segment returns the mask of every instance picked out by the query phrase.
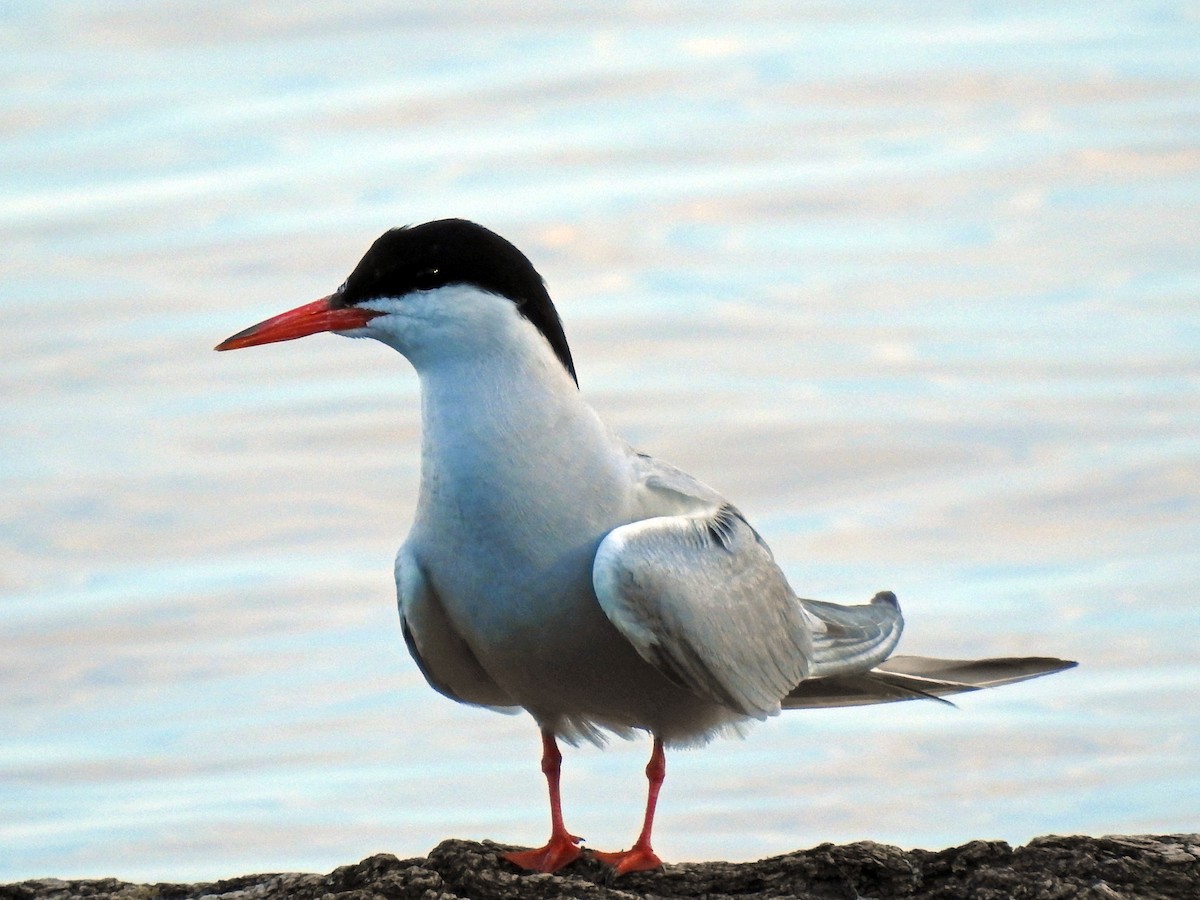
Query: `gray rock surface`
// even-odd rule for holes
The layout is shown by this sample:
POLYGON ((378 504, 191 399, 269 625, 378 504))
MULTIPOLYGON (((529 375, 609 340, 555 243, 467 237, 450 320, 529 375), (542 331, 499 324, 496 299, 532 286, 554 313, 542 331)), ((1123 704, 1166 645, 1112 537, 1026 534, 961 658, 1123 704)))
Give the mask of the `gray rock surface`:
POLYGON ((1200 897, 1200 834, 1160 836, 1042 837, 1016 849, 1001 841, 977 841, 941 851, 910 850, 865 841, 842 846, 828 844, 751 863, 708 862, 668 865, 664 871, 635 874, 616 879, 599 863, 583 859, 556 875, 523 874, 497 856, 504 846, 447 839, 425 858, 403 859, 381 853, 324 875, 295 873, 252 875, 210 883, 135 885, 112 879, 69 881, 45 878, 0 886, 0 900, 292 900, 506 900, 510 898, 706 898, 797 898, 819 900, 883 900, 887 898, 925 898, 941 900, 1115 900, 1121 898, 1196 900, 1200 897))

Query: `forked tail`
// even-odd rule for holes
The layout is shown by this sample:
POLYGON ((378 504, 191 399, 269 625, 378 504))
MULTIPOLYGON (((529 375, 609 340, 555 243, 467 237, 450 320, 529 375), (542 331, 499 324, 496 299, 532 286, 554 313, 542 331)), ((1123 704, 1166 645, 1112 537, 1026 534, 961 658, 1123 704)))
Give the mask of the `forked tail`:
POLYGON ((810 669, 810 678, 863 673, 885 660, 899 641, 903 628, 903 620, 896 595, 889 591, 878 592, 868 604, 848 606, 816 600, 800 599, 800 603, 807 615, 812 631, 813 653, 810 669))

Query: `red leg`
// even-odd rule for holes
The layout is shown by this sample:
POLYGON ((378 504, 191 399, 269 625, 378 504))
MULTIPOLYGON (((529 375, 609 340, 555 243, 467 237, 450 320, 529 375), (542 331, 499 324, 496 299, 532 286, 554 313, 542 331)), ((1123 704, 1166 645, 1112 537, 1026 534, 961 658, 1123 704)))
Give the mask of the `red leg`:
POLYGON ((592 852, 594 857, 614 867, 617 875, 638 871, 645 871, 661 868, 662 863, 651 847, 651 834, 658 795, 665 776, 665 757, 661 739, 655 736, 652 754, 645 771, 648 781, 648 793, 643 828, 633 847, 626 851, 612 853, 604 852, 592 852))
POLYGON ((558 749, 554 735, 548 731, 542 731, 543 753, 541 768, 546 778, 549 793, 552 827, 550 838, 544 847, 526 851, 513 851, 502 854, 505 859, 524 869, 547 873, 557 871, 577 859, 582 852, 577 845, 581 839, 566 831, 563 821, 561 809, 560 784, 561 754, 558 749))

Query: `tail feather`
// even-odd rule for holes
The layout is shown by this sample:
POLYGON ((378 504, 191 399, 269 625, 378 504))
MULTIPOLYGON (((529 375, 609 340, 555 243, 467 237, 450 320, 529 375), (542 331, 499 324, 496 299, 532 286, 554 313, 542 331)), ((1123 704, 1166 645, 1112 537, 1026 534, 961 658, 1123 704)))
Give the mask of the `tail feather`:
POLYGON ((903 629, 903 620, 897 599, 891 591, 879 592, 868 604, 849 606, 815 600, 799 599, 812 624, 813 652, 811 678, 863 673, 887 659, 899 640, 903 629))
POLYGON ((1078 663, 1054 658, 1033 657, 1021 658, 1010 657, 975 660, 942 659, 916 656, 896 656, 883 661, 867 672, 813 677, 802 682, 781 702, 784 709, 854 706, 922 699, 940 700, 944 696, 1010 684, 1075 667, 1078 663))

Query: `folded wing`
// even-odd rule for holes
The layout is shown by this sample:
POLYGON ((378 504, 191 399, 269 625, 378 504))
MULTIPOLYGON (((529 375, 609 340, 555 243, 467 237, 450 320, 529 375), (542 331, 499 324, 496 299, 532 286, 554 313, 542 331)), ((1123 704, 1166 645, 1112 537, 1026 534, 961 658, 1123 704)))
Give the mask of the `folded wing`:
POLYGON ((961 660, 899 655, 892 657, 865 672, 811 678, 799 684, 783 701, 783 707, 788 709, 854 706, 918 699, 939 699, 945 696, 1014 683, 1075 667, 1078 663, 1054 658, 1038 657, 961 660))
POLYGON ((643 658, 681 686, 746 715, 761 718, 778 712, 782 698, 808 675, 813 651, 809 622, 766 546, 737 510, 724 504, 690 514, 658 516, 615 528, 602 540, 593 565, 593 583, 602 609, 643 658))
POLYGON ((396 577, 399 610, 403 635, 410 654, 430 686, 440 693, 458 702, 489 707, 501 711, 515 712, 515 701, 488 674, 467 642, 454 627, 435 590, 406 544, 399 551, 396 561, 396 577))
POLYGON ((867 604, 852 606, 796 598, 764 542, 740 514, 711 489, 670 465, 630 450, 632 463, 638 468, 645 519, 613 529, 600 544, 593 567, 593 583, 603 610, 643 658, 681 685, 747 715, 761 718, 784 708, 852 706, 918 699, 931 699, 1013 683, 1074 667, 1074 662, 1042 657, 963 660, 891 655, 903 632, 903 618, 894 593, 881 591, 867 604))

